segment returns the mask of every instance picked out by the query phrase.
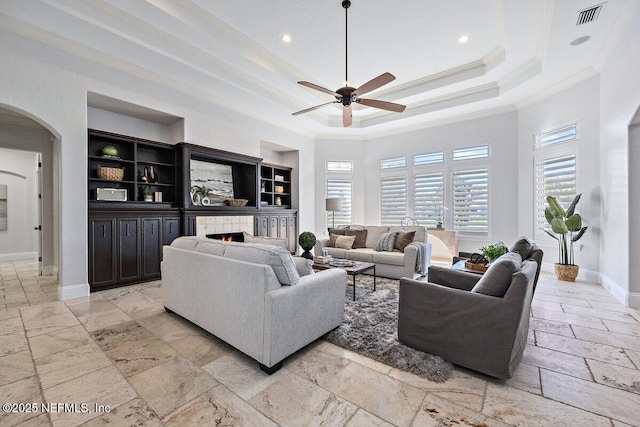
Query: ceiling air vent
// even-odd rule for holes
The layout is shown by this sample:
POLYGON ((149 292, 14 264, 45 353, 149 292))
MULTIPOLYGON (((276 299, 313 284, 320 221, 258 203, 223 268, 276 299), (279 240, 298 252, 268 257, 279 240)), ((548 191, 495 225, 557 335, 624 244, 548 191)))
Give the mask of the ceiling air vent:
POLYGON ((588 23, 592 22, 598 19, 599 15, 603 9, 604 3, 580 11, 579 14, 576 26, 579 26, 588 23))

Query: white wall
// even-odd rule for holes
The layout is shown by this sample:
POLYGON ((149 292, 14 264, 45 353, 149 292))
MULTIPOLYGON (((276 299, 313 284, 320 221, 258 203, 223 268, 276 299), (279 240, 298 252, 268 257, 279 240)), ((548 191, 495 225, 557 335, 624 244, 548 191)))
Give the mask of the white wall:
MULTIPOLYGON (((59 139, 59 171, 58 181, 60 194, 58 199, 60 235, 59 241, 60 265, 58 295, 62 300, 88 294, 87 241, 87 204, 86 179, 87 131, 88 123, 87 92, 93 92, 184 118, 184 141, 253 156, 260 156, 260 140, 267 140, 298 151, 301 158, 313 158, 313 139, 297 133, 279 128, 260 120, 233 112, 221 106, 141 77, 114 69, 103 63, 98 63, 8 32, 0 30, 0 103, 11 109, 22 112, 47 128, 59 139)), ((314 224, 313 165, 306 165, 300 176, 299 201, 299 221, 301 230, 311 228, 314 224)), ((145 76, 141 70, 131 69, 145 76)), ((180 133, 173 128, 174 136, 180 133)))
POLYGON ((0 185, 7 185, 7 231, 0 231, 0 260, 7 261, 36 258, 38 253, 38 233, 33 229, 38 221, 38 188, 37 177, 38 155, 30 152, 0 149, 0 185))
MULTIPOLYGON (((179 139, 174 139, 176 135, 174 134, 175 128, 171 125, 157 123, 107 111, 97 108, 87 107, 87 120, 88 128, 126 135, 154 141, 162 142, 170 144, 175 144, 182 141, 179 139)), ((175 119, 179 126, 183 124, 183 120, 175 119)))
MULTIPOLYGON (((42 258, 43 274, 55 274, 57 270, 57 253, 54 249, 57 241, 57 227, 54 220, 55 212, 53 204, 56 192, 54 185, 54 173, 53 156, 54 144, 51 140, 52 134, 45 129, 26 126, 10 123, 1 123, 0 128, 0 147, 10 149, 41 153, 42 161, 43 186, 42 191, 42 258)), ((36 234, 31 232, 32 227, 29 234, 36 234)))
MULTIPOLYGON (((599 254, 601 227, 600 208, 602 197, 600 178, 599 111, 597 107, 599 103, 599 78, 596 76, 576 84, 564 90, 520 110, 518 116, 518 177, 520 192, 518 200, 518 227, 526 236, 533 236, 535 231, 534 201, 535 193, 533 157, 536 153, 533 146, 534 135, 542 131, 547 131, 569 123, 577 122, 577 139, 575 143, 570 142, 554 148, 559 149, 571 145, 576 146, 577 182, 577 189, 582 196, 577 209, 589 229, 579 242, 575 244, 575 261, 580 267, 580 279, 599 282, 599 254)), ((557 242, 549 237, 537 239, 545 253, 543 262, 551 264, 559 261, 557 242)))
POLYGON ((638 252, 630 249, 630 241, 637 242, 640 237, 640 224, 637 211, 630 206, 637 206, 640 195, 640 183, 630 180, 629 170, 640 168, 637 156, 630 157, 630 145, 629 126, 640 105, 640 28, 640 11, 631 20, 627 30, 623 35, 600 74, 600 124, 602 207, 602 235, 600 251, 602 284, 620 301, 640 308, 640 264, 635 261, 638 252))

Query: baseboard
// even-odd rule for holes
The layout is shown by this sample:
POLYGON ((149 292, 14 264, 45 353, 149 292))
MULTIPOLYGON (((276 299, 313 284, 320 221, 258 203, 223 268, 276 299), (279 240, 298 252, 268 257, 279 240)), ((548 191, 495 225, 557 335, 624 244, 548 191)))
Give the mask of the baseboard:
POLYGON ((58 300, 67 300, 76 298, 89 296, 90 292, 90 288, 88 282, 83 284, 72 285, 64 286, 58 286, 57 290, 58 300))
POLYGON ((22 253, 16 253, 4 254, 0 254, 0 262, 6 262, 26 260, 37 260, 38 256, 38 252, 26 252, 22 253))
POLYGON ((602 287, 606 289, 615 299, 626 306, 634 308, 640 308, 640 293, 633 292, 629 292, 617 283, 604 274, 600 274, 602 287))
POLYGON ((57 279, 57 267, 53 265, 49 265, 47 266, 43 266, 42 271, 42 275, 47 276, 55 276, 57 279))

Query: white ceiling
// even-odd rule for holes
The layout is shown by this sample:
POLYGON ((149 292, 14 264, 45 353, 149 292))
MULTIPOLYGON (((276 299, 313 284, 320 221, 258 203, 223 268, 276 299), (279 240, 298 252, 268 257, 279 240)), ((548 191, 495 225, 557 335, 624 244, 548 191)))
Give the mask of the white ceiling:
MULTIPOLYGON (((0 21, 6 30, 92 58, 105 64, 160 81, 186 93, 276 125, 315 136, 371 136, 439 123, 449 120, 517 108, 599 72, 639 4, 639 0, 607 0, 597 20, 577 27, 578 11, 600 4, 602 0, 352 0, 349 16, 349 82, 356 87, 388 70, 397 80, 366 96, 408 105, 403 114, 361 107, 354 109, 354 125, 343 129, 340 107, 332 105, 301 116, 290 116, 295 111, 332 100, 331 96, 297 85, 297 80, 306 80, 334 90, 343 84, 345 68, 345 13, 340 0, 190 0, 45 0, 0 2, 0 21), (570 46, 571 41, 586 34, 592 38, 581 46, 570 46), (294 41, 285 45, 280 38, 283 33, 290 33, 294 41), (468 34, 468 42, 460 45, 458 38, 468 34)), ((125 107, 130 115, 132 106, 100 98, 99 108, 117 110, 125 107)), ((156 107, 147 105, 145 115, 156 107)))

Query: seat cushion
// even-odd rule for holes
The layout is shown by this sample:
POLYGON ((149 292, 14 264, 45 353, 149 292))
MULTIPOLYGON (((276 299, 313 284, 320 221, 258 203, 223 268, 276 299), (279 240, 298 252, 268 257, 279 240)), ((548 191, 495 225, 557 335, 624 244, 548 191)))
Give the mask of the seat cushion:
POLYGON ((522 264, 522 259, 519 253, 515 252, 508 252, 500 257, 495 261, 491 263, 488 269, 481 278, 471 290, 471 292, 478 293, 498 297, 504 297, 510 285, 513 273, 519 270, 522 264))
POLYGON ((352 260, 366 262, 373 262, 373 255, 375 252, 374 250, 367 248, 360 248, 358 249, 353 249, 346 252, 346 258, 352 260))
POLYGON ((366 247, 365 242, 366 242, 367 230, 357 230, 347 229, 349 230, 345 230, 345 236, 354 236, 355 238, 352 248, 356 249, 360 248, 364 248, 366 247))
POLYGON ((382 234, 389 231, 389 226, 366 226, 367 232, 366 240, 365 245, 368 248, 375 249, 376 246, 382 234))
POLYGON ((401 232, 398 234, 394 248, 400 252, 404 252, 405 247, 409 245, 414 239, 416 231, 407 231, 405 232, 401 232))
POLYGON ((271 266, 279 282, 283 285, 294 285, 298 282, 300 278, 293 260, 291 254, 285 249, 269 245, 253 243, 237 243, 231 242, 227 244, 223 257, 230 258, 260 264, 265 264, 271 266))
POLYGON ((514 242, 509 251, 512 252, 518 252, 523 260, 527 259, 530 257, 533 247, 532 243, 525 236, 521 236, 519 239, 514 242))
POLYGON ((345 258, 348 251, 344 249, 331 247, 324 247, 323 249, 327 250, 327 252, 331 257, 336 258, 345 258))
POLYGON ((405 262, 405 257, 404 253, 397 251, 391 252, 374 252, 372 258, 374 263, 378 264, 378 263, 382 264, 403 266, 405 262))

